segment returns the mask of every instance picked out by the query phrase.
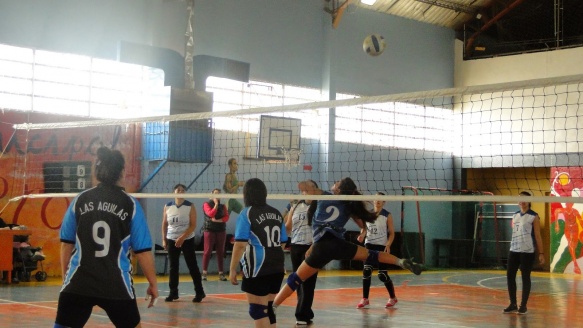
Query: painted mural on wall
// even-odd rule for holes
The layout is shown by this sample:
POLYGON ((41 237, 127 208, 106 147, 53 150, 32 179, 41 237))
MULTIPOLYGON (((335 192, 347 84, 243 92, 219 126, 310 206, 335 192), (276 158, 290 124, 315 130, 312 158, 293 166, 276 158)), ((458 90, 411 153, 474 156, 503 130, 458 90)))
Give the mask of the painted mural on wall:
MULTIPOLYGON (((583 203, 551 203, 551 222, 550 227, 551 239, 551 262, 550 266, 551 272, 581 274, 581 267, 583 267, 583 219, 581 213, 583 213, 583 203)), ((551 171, 551 194, 555 196, 574 197, 583 197, 583 167, 554 167, 551 171)))
POLYGON ((137 190, 140 181, 139 142, 139 131, 132 125, 121 127, 117 126, 23 131, 14 132, 11 124, 27 122, 71 121, 71 117, 58 117, 39 114, 30 114, 7 111, 1 114, 0 137, 1 156, 0 161, 0 215, 6 223, 25 225, 33 232, 28 241, 33 247, 42 247, 46 258, 43 263, 44 270, 51 276, 60 276, 59 252, 60 248, 59 233, 63 215, 72 198, 56 198, 24 199, 10 202, 10 199, 26 194, 36 194, 54 192, 77 192, 95 185, 91 174, 97 148, 105 146, 120 150, 124 154, 126 162, 126 171, 124 185, 129 192, 137 190))

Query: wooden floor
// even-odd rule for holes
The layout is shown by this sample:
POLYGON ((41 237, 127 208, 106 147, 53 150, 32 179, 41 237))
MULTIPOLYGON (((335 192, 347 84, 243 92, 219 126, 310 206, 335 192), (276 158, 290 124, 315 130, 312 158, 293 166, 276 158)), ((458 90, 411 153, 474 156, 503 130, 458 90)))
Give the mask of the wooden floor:
MULTIPOLYGON (((355 308, 362 296, 360 271, 322 271, 318 279, 314 309, 315 315, 313 327, 532 327, 583 327, 583 278, 579 275, 533 273, 533 284, 527 315, 502 314, 502 309, 508 305, 505 271, 425 271, 420 277, 401 271, 390 272, 399 302, 394 309, 384 309, 388 296, 386 290, 374 275, 370 297, 371 307, 363 311, 355 308)), ((168 294, 167 277, 159 277, 159 286, 162 296, 155 308, 147 309, 144 299, 139 301, 143 327, 253 327, 252 322, 248 314, 248 306, 239 286, 233 286, 228 282, 219 282, 216 276, 209 276, 209 280, 204 285, 207 296, 202 303, 192 303, 193 285, 185 275, 181 277, 179 301, 164 303, 163 298, 168 294)), ((44 282, 32 282, 0 286, 0 327, 50 327, 54 321, 60 285, 59 279, 50 278, 44 282)), ((277 311, 278 327, 295 327, 295 296, 291 296, 277 311)), ((87 327, 108 327, 112 326, 102 310, 95 308, 87 327)), ((146 285, 142 277, 137 277, 135 285, 138 295, 145 295, 146 285)), ((518 280, 519 296, 521 285, 519 276, 518 280)))

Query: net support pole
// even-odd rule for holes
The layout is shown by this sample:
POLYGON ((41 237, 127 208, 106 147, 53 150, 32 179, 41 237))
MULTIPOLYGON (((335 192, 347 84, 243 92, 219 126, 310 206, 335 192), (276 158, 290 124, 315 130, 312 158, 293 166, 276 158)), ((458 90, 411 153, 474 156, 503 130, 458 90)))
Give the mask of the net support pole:
POLYGON ((152 172, 144 181, 140 186, 138 190, 138 192, 141 192, 147 185, 159 172, 165 165, 168 161, 169 160, 162 160, 161 162, 152 172))
MULTIPOLYGON (((419 243, 420 251, 421 263, 425 263, 425 258, 424 241, 422 229, 422 225, 420 213, 420 208, 419 201, 415 201, 416 206, 417 218, 418 223, 419 243)), ((404 238, 404 202, 402 202, 401 221, 401 231, 404 238)), ((402 187, 402 194, 405 195, 405 190, 408 189, 412 190, 417 197, 418 195, 418 188, 411 186, 402 187)), ((407 250, 408 254, 411 255, 409 251, 407 250)))
POLYGON ((208 168, 213 162, 214 161, 210 161, 193 180, 187 187, 186 190, 189 190, 190 188, 198 179, 208 168))
POLYGON ((495 226, 495 234, 496 252, 497 262, 500 267, 504 266, 503 265, 501 259, 500 238, 499 233, 500 235, 499 228, 499 224, 497 216, 496 202, 493 202, 493 211, 495 226))

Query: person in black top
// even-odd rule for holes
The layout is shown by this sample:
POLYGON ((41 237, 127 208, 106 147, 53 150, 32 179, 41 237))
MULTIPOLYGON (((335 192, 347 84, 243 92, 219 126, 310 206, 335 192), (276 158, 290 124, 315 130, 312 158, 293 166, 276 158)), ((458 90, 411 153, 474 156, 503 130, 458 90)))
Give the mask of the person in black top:
POLYGON ((140 327, 140 319, 132 277, 131 253, 135 254, 149 285, 146 292, 151 298, 148 308, 153 306, 158 294, 152 247, 152 240, 142 208, 136 199, 126 193, 120 185, 124 172, 125 161, 119 151, 102 147, 97 150, 97 158, 94 171, 96 178, 100 183, 95 187, 80 193, 73 201, 65 213, 60 232, 61 248, 61 267, 63 275, 63 284, 59 297, 56 319, 54 327, 81 327, 86 324, 95 305, 105 310, 115 327, 140 327))
POLYGON ((266 204, 267 190, 265 184, 260 179, 254 178, 245 182, 243 190, 245 207, 240 213, 236 221, 235 239, 230 266, 230 272, 229 277, 232 284, 237 285, 237 270, 239 262, 242 268, 243 278, 241 289, 245 292, 249 303, 249 313, 254 322, 256 327, 268 327, 276 323, 275 314, 272 307, 273 301, 281 285, 284 274, 284 256, 283 249, 287 240, 286 228, 281 213, 271 206, 266 204))

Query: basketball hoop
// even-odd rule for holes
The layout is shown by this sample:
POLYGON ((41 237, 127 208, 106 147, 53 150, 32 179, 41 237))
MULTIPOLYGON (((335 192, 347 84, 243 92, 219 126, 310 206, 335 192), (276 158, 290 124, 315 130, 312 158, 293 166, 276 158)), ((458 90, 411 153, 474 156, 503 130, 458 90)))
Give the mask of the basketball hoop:
POLYGON ((284 163, 287 165, 288 169, 291 169, 293 165, 293 167, 297 167, 299 164, 299 159, 302 152, 303 151, 300 149, 283 148, 282 146, 281 150, 285 158, 284 163))

